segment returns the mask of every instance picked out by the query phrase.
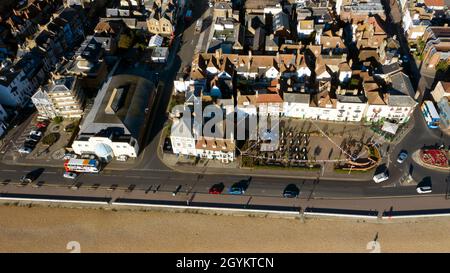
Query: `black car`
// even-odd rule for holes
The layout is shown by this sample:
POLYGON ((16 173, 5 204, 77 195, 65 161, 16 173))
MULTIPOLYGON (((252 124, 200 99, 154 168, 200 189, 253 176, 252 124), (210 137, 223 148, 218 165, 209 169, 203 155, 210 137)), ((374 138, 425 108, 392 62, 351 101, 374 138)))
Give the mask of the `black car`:
POLYGON ((299 196, 299 191, 300 191, 298 187, 294 184, 290 184, 284 189, 283 193, 283 197, 288 198, 295 198, 299 196))
POLYGON ((30 139, 35 141, 39 141, 41 137, 33 134, 30 134, 27 139, 27 140, 30 139))
POLYGON ((29 140, 25 141, 23 146, 29 148, 33 149, 36 145, 36 142, 34 141, 27 141, 29 140))
POLYGON ((25 142, 30 143, 34 143, 35 144, 39 141, 36 139, 31 137, 27 137, 29 138, 26 138, 25 142))
POLYGON ((166 151, 172 151, 171 141, 170 138, 165 138, 165 140, 163 146, 163 150, 166 151))
POLYGON ((43 167, 38 169, 34 170, 28 173, 20 178, 20 182, 25 183, 30 183, 37 179, 44 171, 43 167))

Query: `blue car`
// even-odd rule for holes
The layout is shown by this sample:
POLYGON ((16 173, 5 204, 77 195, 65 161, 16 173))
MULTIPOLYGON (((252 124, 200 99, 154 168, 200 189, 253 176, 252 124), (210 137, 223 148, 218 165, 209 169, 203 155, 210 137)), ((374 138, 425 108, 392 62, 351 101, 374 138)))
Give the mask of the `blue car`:
POLYGON ((236 183, 231 186, 228 191, 229 194, 237 195, 244 194, 245 192, 245 188, 244 184, 239 182, 240 183, 236 183))

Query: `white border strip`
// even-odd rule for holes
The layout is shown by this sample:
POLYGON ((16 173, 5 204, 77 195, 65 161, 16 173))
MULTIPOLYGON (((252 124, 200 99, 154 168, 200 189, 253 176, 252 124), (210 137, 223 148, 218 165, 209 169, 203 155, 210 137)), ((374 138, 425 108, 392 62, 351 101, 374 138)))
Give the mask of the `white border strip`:
POLYGON ((99 201, 92 201, 76 200, 54 199, 34 198, 29 198, 11 197, 0 197, 0 200, 15 201, 24 201, 43 202, 53 202, 72 203, 92 204, 96 204, 107 205, 108 203, 109 202, 99 201))
POLYGON ((382 219, 385 220, 395 219, 402 218, 417 218, 434 217, 446 217, 450 216, 450 213, 435 213, 431 214, 419 214, 409 215, 391 216, 383 216, 382 219))
MULTIPOLYGON (((261 213, 284 214, 295 215, 302 215, 297 211, 289 211, 267 210, 242 209, 232 208, 210 207, 187 206, 169 205, 139 203, 132 203, 112 202, 111 205, 124 206, 132 206, 179 209, 189 209, 212 210, 250 213, 248 212, 261 213)), ((75 200, 53 199, 6 197, 0 197, 0 200, 9 201, 20 201, 41 202, 58 203, 56 202, 64 203, 104 205, 109 205, 109 203, 104 201, 91 201, 75 200)), ((304 212, 303 216, 327 216, 336 217, 359 218, 377 219, 379 216, 375 216, 352 214, 332 213, 304 212)), ((437 213, 433 214, 420 214, 396 216, 384 216, 380 218, 383 220, 397 219, 406 218, 413 218, 436 217, 449 217, 450 213, 437 213)))
POLYGON ((232 208, 210 207, 189 206, 169 205, 156 204, 136 203, 135 203, 113 202, 112 201, 112 205, 127 206, 136 206, 155 207, 164 208, 185 209, 193 209, 214 210, 232 211, 241 212, 247 212, 264 213, 289 214, 296 215, 300 215, 300 211, 290 211, 268 210, 264 210, 244 209, 232 208))
POLYGON ((356 214, 351 214, 333 213, 328 213, 310 212, 304 212, 304 215, 307 216, 325 216, 340 217, 359 218, 365 218, 376 219, 379 217, 377 216, 362 215, 356 214))

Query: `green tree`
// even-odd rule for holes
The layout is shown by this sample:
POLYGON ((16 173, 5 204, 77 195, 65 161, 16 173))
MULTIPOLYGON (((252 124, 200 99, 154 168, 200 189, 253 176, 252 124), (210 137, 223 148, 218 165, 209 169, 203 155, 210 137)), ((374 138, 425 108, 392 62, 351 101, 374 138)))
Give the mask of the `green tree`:
POLYGON ((59 116, 57 116, 52 120, 57 124, 58 124, 62 122, 63 121, 63 117, 59 116))
POLYGON ((448 70, 449 66, 449 62, 446 60, 440 60, 438 64, 437 64, 435 68, 436 68, 436 71, 440 71, 445 72, 448 70))

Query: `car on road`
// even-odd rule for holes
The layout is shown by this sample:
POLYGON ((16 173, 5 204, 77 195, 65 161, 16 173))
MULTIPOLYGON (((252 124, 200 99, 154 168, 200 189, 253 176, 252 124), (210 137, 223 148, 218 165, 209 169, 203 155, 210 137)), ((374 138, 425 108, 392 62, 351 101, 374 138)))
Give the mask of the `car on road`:
POLYGON ((294 184, 291 184, 287 185, 283 192, 283 197, 288 198, 297 198, 299 195, 300 191, 298 187, 294 184))
POLYGON ((77 173, 73 172, 66 172, 68 171, 64 172, 63 177, 66 178, 70 179, 74 179, 78 176, 77 173))
POLYGON ((224 188, 225 187, 223 183, 219 183, 214 185, 209 189, 209 194, 221 194, 224 188))
POLYGON ((402 163, 405 161, 408 156, 408 153, 405 151, 401 151, 398 156, 397 158, 397 162, 401 164, 402 163))
POLYGON ((380 183, 389 179, 389 174, 387 170, 386 170, 382 172, 374 175, 373 177, 373 181, 376 183, 380 183))
POLYGON ((417 193, 421 194, 432 193, 432 187, 428 185, 426 186, 418 186, 416 189, 417 193))

